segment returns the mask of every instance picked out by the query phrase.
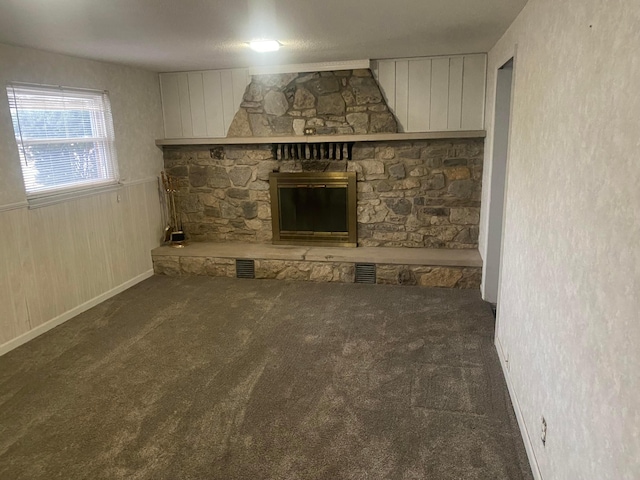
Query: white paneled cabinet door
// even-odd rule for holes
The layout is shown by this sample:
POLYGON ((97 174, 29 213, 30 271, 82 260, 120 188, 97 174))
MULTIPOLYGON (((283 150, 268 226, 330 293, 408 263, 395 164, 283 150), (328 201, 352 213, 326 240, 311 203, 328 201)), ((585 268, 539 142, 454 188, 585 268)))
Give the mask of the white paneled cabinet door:
POLYGON ((165 134, 165 138, 219 138, 224 137, 242 100, 246 87, 250 80, 248 69, 233 69, 192 72, 168 73, 160 73, 160 78, 165 134))
POLYGON ((390 108, 396 116, 402 131, 409 132, 447 131, 466 130, 484 130, 484 107, 486 72, 486 54, 481 54, 383 60, 376 62, 374 71, 390 108))

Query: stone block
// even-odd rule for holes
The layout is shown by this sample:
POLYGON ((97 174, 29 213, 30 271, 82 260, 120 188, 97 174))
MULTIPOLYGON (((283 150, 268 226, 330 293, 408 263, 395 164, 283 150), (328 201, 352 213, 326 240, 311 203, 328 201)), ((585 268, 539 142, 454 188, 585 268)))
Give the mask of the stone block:
MULTIPOLYGON (((206 168, 205 173, 207 177, 206 182, 207 185, 214 188, 222 188, 229 187, 231 184, 226 169, 223 167, 219 167, 216 166, 212 167, 202 167, 206 168)), ((192 180, 191 181, 193 186, 195 186, 192 180)), ((195 167, 191 167, 192 170, 195 167)))
POLYGON ((325 122, 323 119, 319 118, 309 118, 306 122, 306 127, 311 128, 316 128, 322 126, 324 126, 325 122))
POLYGON ((442 165, 445 167, 449 167, 466 166, 468 165, 468 159, 464 158, 449 158, 451 159, 446 159, 442 161, 442 165))
POLYGON ((309 280, 316 282, 328 282, 332 281, 334 277, 333 266, 330 264, 320 263, 316 263, 311 269, 309 277, 309 280))
POLYGON ((411 213, 412 207, 412 203, 408 200, 403 198, 398 200, 394 199, 385 199, 384 202, 395 214, 400 215, 407 215, 411 213))
POLYGON ((177 178, 180 177, 188 177, 189 173, 189 167, 186 165, 177 165, 166 169, 166 173, 171 177, 177 178))
POLYGON ((186 195, 180 195, 177 199, 176 197, 176 202, 179 206, 179 211, 185 213, 191 213, 203 211, 203 206, 200 201, 199 195, 195 194, 190 194, 186 195))
POLYGON ((422 177, 428 175, 428 168, 422 165, 418 165, 411 169, 409 173, 409 176, 414 177, 422 177))
POLYGON ((282 280, 309 280, 310 272, 301 269, 299 263, 298 265, 292 264, 294 262, 284 262, 289 264, 286 267, 276 275, 276 278, 282 280))
POLYGON ((153 263, 154 273, 161 275, 173 276, 177 276, 181 275, 181 271, 179 261, 180 257, 176 256, 153 256, 153 263))
POLYGON ((451 167, 444 169, 444 174, 448 181, 469 179, 471 176, 470 170, 466 167, 451 167))
POLYGON ((481 283, 482 277, 482 268, 465 268, 461 271, 463 272, 463 276, 458 282, 456 286, 459 288, 470 289, 479 289, 481 283))
POLYGON ((394 183, 393 188, 395 190, 407 190, 411 189, 420 188, 421 184, 420 180, 416 178, 411 177, 403 180, 398 181, 394 183))
MULTIPOLYGON (((232 219, 229 221, 229 225, 235 229, 244 229, 246 226, 245 220, 244 220, 240 218, 234 218, 236 219, 232 219)), ((228 231, 232 231, 234 230, 230 230, 228 231)))
POLYGON ((245 189, 235 188, 229 188, 226 192, 226 193, 229 198, 238 199, 249 199, 250 195, 249 196, 249 191, 245 189))
POLYGON ((240 216, 241 210, 237 207, 226 202, 221 201, 219 206, 220 210, 220 217, 227 219, 232 219, 236 218, 240 216))
POLYGON ((271 117, 269 120, 272 130, 275 135, 284 135, 289 136, 294 135, 293 124, 293 118, 288 116, 282 117, 271 117))
POLYGON ((270 220, 271 218, 271 208, 269 204, 264 203, 260 202, 259 204, 258 202, 258 208, 257 217, 260 219, 266 220, 270 220))
POLYGON ((432 174, 430 177, 421 179, 421 183, 423 190, 438 190, 444 188, 445 184, 445 178, 443 174, 439 173, 437 174, 432 174))
POLYGON ((241 108, 236 112, 231 124, 228 130, 227 135, 229 137, 249 137, 253 135, 249 118, 249 114, 246 110, 241 108))
POLYGON ((381 180, 377 182, 375 186, 375 190, 378 192, 388 192, 393 190, 393 187, 390 181, 386 180, 381 180))
POLYGON ((318 97, 317 111, 318 115, 341 115, 345 113, 346 109, 345 102, 342 96, 338 93, 333 93, 331 94, 325 95, 318 97))
POLYGON ((429 287, 442 287, 453 288, 463 276, 461 269, 449 267, 433 267, 430 272, 419 275, 418 280, 418 285, 429 287))
POLYGON ((247 219, 251 219, 257 217, 258 207, 256 202, 250 201, 242 202, 240 206, 242 210, 243 217, 247 219))
POLYGON ((256 180, 256 181, 249 183, 248 189, 252 190, 269 190, 269 182, 265 181, 256 180))
POLYGON ((375 154, 375 149, 372 147, 368 147, 361 143, 357 143, 354 147, 352 153, 354 161, 355 160, 373 159, 375 154))
POLYGON ((181 273, 188 275, 196 275, 201 276, 208 275, 207 268, 209 265, 213 265, 213 261, 206 257, 180 257, 180 263, 181 273))
POLYGON ((287 99, 284 93, 274 90, 270 90, 264 97, 264 102, 263 104, 265 113, 269 115, 280 116, 284 115, 287 111, 289 107, 287 99))
POLYGON ((479 223, 479 219, 480 215, 479 208, 469 207, 462 208, 450 208, 450 221, 452 224, 463 225, 476 225, 479 223))
MULTIPOLYGON (((400 163, 393 165, 389 166, 388 170, 389 172, 390 177, 398 179, 403 179, 406 177, 406 173, 405 166, 401 163, 400 163)), ((420 186, 420 182, 418 180, 417 184, 418 188, 420 186)))
POLYGON ((475 181, 468 179, 466 180, 458 180, 452 181, 449 185, 447 189, 448 192, 456 197, 461 198, 469 198, 473 195, 475 187, 475 181))
POLYGON ((217 206, 213 207, 205 206, 204 209, 204 215, 207 217, 212 217, 217 218, 221 216, 221 211, 219 207, 217 206))
POLYGON ((262 102, 264 98, 263 92, 263 88, 260 84, 255 82, 251 82, 247 87, 243 96, 243 100, 246 102, 262 102))
POLYGON ((315 95, 319 96, 340 91, 341 84, 337 78, 333 77, 326 77, 324 78, 319 78, 311 80, 306 84, 306 88, 315 95))
POLYGON ((461 229, 460 227, 448 225, 432 225, 423 227, 418 230, 418 233, 428 236, 436 238, 444 242, 448 242, 452 241, 461 229))
POLYGON ((294 99, 293 108, 300 110, 310 109, 315 107, 316 98, 310 91, 303 87, 298 86, 295 93, 294 99))
POLYGON ((364 113, 348 113, 346 116, 346 121, 352 126, 355 133, 358 134, 364 134, 368 133, 369 122, 369 118, 368 114, 364 113))
POLYGON ((395 158, 395 150, 394 148, 390 146, 382 145, 375 148, 375 154, 376 158, 384 160, 389 160, 395 158))
POLYGON ((355 77, 371 77, 372 75, 371 70, 369 69, 354 69, 351 74, 355 77))
POLYGON ((357 106, 358 105, 364 105, 381 103, 383 98, 379 87, 374 79, 370 77, 352 77, 349 82, 355 96, 357 106))
POLYGON ((259 114, 249 114, 249 121, 253 135, 259 137, 268 136, 272 136, 273 134, 270 124, 266 115, 264 114, 259 114))
POLYGON ((384 176, 385 171, 383 162, 372 160, 363 160, 357 162, 360 166, 365 179, 369 179, 375 175, 380 175, 384 176))
POLYGON ((349 107, 351 107, 355 106, 356 102, 355 96, 351 90, 343 90, 341 93, 347 107, 347 111, 349 111, 349 107))
POLYGON ((306 120, 302 119, 294 119, 293 122, 293 130, 295 135, 299 135, 300 136, 304 135, 304 127, 305 129, 306 120))
POLYGON ((264 223, 261 220, 253 218, 255 219, 249 219, 244 221, 246 227, 252 230, 258 231, 263 229, 265 227, 264 223))
POLYGON ((252 175, 252 170, 248 167, 235 167, 228 172, 228 176, 232 183, 236 186, 246 186, 252 175))
POLYGON ((383 206, 359 205, 357 208, 357 221, 360 223, 366 224, 383 222, 389 213, 387 209, 383 206))
POLYGON ((369 133, 397 133, 397 125, 396 121, 394 117, 391 113, 387 112, 380 113, 370 113, 370 129, 369 133))
POLYGON ((203 166, 198 166, 192 165, 189 169, 189 182, 191 187, 202 187, 207 185, 208 177, 207 167, 203 166))
POLYGON ((417 284, 416 276, 412 269, 407 267, 402 269, 399 271, 397 280, 399 285, 408 285, 412 286, 417 284))
POLYGON ((397 242, 405 240, 408 238, 408 234, 405 232, 389 232, 377 231, 373 233, 372 237, 374 240, 387 241, 392 241, 397 242))
POLYGON ((399 150, 398 154, 400 158, 413 159, 420 159, 421 153, 421 148, 419 147, 404 147, 399 150))
POLYGON ((278 169, 279 162, 275 161, 261 161, 257 166, 257 172, 256 179, 262 181, 269 181, 269 174, 278 169))
POLYGON ((320 76, 318 72, 311 72, 313 73, 308 73, 304 75, 302 75, 295 79, 295 83, 298 84, 305 83, 313 79, 319 78, 320 76))

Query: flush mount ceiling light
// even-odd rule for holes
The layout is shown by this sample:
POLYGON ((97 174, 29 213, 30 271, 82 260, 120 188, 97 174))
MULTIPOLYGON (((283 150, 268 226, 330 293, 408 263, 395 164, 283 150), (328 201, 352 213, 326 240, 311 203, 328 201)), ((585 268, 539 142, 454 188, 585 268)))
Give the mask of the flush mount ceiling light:
POLYGON ((257 52, 270 52, 279 50, 281 45, 278 41, 274 40, 255 40, 250 42, 249 43, 249 47, 257 52))

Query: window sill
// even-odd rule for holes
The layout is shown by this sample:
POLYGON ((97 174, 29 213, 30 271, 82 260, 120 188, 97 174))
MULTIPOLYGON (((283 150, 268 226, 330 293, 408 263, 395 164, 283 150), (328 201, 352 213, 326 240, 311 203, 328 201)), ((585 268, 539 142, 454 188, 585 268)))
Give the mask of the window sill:
POLYGON ((123 185, 119 183, 104 185, 78 190, 55 193, 39 196, 27 197, 28 209, 35 209, 57 204, 81 198, 112 192, 121 189, 123 185))

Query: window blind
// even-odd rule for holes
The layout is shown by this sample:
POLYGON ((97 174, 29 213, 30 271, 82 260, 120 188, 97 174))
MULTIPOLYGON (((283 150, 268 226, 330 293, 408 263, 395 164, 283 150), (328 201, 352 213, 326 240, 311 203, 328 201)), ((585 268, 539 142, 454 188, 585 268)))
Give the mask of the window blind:
POLYGON ((115 183, 119 180, 110 103, 106 92, 75 89, 63 87, 51 87, 13 84, 6 87, 27 197, 33 197, 115 183))

